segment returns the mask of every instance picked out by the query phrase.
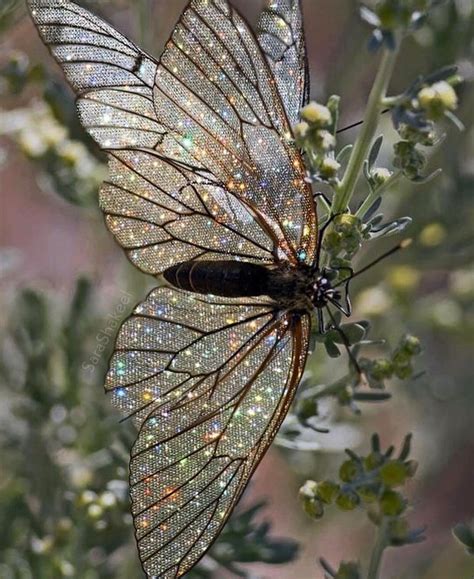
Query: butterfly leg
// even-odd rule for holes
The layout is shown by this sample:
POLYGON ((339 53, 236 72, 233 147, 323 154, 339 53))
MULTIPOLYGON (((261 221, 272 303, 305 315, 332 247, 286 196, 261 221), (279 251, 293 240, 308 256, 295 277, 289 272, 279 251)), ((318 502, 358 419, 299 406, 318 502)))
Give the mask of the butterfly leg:
POLYGON ((332 215, 320 230, 318 236, 318 245, 316 254, 314 262, 313 261, 312 271, 319 271, 320 267, 320 262, 322 250, 322 245, 324 238, 326 232, 337 216, 341 215, 341 213, 337 213, 332 215))
POLYGON ((350 283, 354 274, 353 268, 349 267, 333 267, 332 270, 337 271, 345 271, 349 272, 349 275, 343 283, 344 287, 344 295, 345 293, 344 299, 346 306, 346 308, 340 311, 349 318, 352 314, 352 305, 350 297, 350 283))
POLYGON ((318 326, 318 330, 320 335, 324 335, 326 332, 325 326, 324 313, 322 309, 317 309, 318 326))
POLYGON ((361 377, 363 376, 363 372, 356 358, 352 352, 350 343, 345 333, 336 321, 329 307, 326 307, 328 314, 331 319, 332 323, 332 329, 338 332, 341 337, 344 347, 358 375, 361 377))
POLYGON ((322 192, 318 192, 314 194, 314 199, 316 200, 319 198, 325 199, 324 200, 329 207, 332 207, 332 202, 327 196, 327 195, 322 192))

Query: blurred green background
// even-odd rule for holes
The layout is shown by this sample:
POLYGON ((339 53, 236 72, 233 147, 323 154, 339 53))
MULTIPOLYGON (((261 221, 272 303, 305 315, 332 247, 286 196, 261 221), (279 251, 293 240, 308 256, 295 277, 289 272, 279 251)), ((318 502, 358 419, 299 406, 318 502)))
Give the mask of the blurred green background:
MULTIPOLYGON (((106 172, 100 153, 77 125, 73 98, 60 72, 41 43, 21 1, 0 0, 0 182, 1 186, 0 271, 0 345, 0 579, 75 577, 88 579, 141 577, 128 512, 127 455, 134 436, 130 425, 122 425, 103 394, 102 382, 116 327, 154 282, 132 268, 105 230, 96 202, 96 192, 106 172)), ((474 94, 467 82, 462 89, 459 116, 467 127, 463 134, 449 126, 447 140, 436 149, 430 164, 445 171, 439 179, 424 186, 402 185, 385 199, 386 213, 394 217, 408 215, 415 219, 409 234, 416 241, 411 249, 367 274, 354 285, 355 319, 367 317, 374 322, 373 337, 386 337, 394 345, 406 331, 421 337, 425 351, 419 362, 420 378, 407 384, 391 384, 392 401, 364 408, 360 418, 327 402, 331 434, 314 434, 305 452, 274 446, 258 470, 240 513, 195 577, 228 577, 234 561, 253 562, 246 572, 269 578, 322 578, 316 559, 322 555, 336 566, 340 559, 366 559, 372 544, 372 529, 361 513, 331 514, 318 523, 305 518, 297 501, 297 491, 304 479, 331 477, 341 460, 343 447, 365 448, 373 430, 380 432, 384 444, 399 444, 408 430, 414 432, 414 456, 421 464, 410 492, 414 507, 411 517, 415 525, 427 525, 427 542, 388 554, 383 579, 473 579, 474 562, 453 539, 450 529, 458 522, 474 519, 474 399, 472 360, 474 341, 474 205, 472 201, 474 173, 474 94), (255 512, 244 510, 267 498, 268 506, 255 512), (273 524, 269 534, 263 520, 273 524), (215 560, 227 567, 215 569, 215 560)), ((369 31, 359 20, 356 1, 304 0, 313 97, 323 100, 333 93, 342 95, 342 125, 360 120, 378 59, 365 50, 369 31)), ((473 79, 474 9, 471 0, 455 0, 436 10, 425 27, 405 44, 392 87, 392 93, 403 91, 416 76, 455 62, 466 79, 473 79)), ((101 14, 141 45, 157 56, 185 4, 184 0, 96 1, 80 2, 101 14)), ((316 384, 344 372, 341 361, 330 361, 319 351, 311 365, 316 384)), ((235 4, 255 23, 263 1, 235 0, 235 4)), ((385 156, 396 136, 385 118, 380 129, 387 135, 385 156)), ((344 134, 349 143, 356 130, 344 134)))

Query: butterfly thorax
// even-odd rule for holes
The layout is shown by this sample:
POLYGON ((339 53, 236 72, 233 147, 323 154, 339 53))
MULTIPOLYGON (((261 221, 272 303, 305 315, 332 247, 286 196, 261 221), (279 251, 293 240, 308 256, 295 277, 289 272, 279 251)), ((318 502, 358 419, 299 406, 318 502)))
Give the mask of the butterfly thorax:
POLYGON ((253 263, 236 261, 203 261, 186 262, 170 268, 164 272, 164 277, 172 286, 195 293, 227 297, 249 297, 268 296, 283 310, 298 312, 310 312, 315 308, 321 309, 332 301, 339 301, 341 297, 339 292, 333 288, 326 272, 315 271, 306 265, 291 266, 287 264, 271 267, 253 263))

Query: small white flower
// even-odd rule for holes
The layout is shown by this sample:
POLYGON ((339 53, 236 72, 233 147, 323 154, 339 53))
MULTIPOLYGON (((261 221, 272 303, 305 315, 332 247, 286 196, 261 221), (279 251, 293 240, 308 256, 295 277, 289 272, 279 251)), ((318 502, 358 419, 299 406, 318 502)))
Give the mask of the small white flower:
POLYGON ((325 127, 331 124, 332 120, 332 114, 328 108, 315 102, 311 102, 306 106, 302 109, 301 114, 302 119, 316 125, 320 127, 325 127))
POLYGON ((331 157, 326 157, 323 161, 320 168, 320 173, 322 177, 329 179, 336 177, 337 174, 341 166, 339 162, 335 159, 331 157))
POLYGON ((304 139, 307 137, 310 127, 308 123, 303 121, 294 126, 294 132, 295 138, 300 139, 304 139))

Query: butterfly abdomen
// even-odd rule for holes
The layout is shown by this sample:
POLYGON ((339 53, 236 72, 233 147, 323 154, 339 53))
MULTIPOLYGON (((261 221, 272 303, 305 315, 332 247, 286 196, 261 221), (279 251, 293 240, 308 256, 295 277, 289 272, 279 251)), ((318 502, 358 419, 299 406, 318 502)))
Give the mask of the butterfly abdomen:
POLYGON ((164 272, 165 279, 172 285, 177 288, 196 293, 228 297, 254 297, 268 294, 270 270, 264 266, 247 262, 231 261, 193 261, 174 266, 164 272))

